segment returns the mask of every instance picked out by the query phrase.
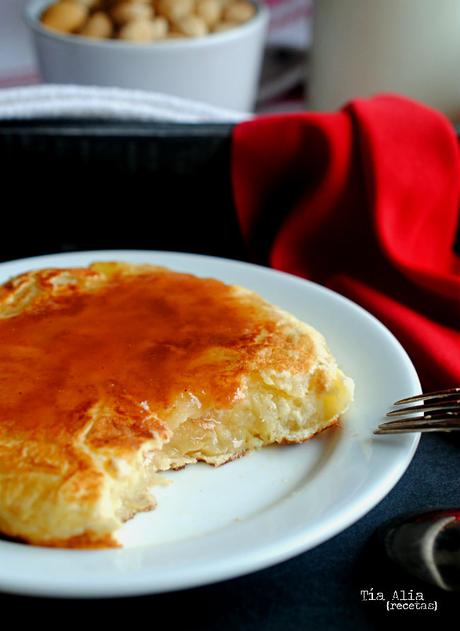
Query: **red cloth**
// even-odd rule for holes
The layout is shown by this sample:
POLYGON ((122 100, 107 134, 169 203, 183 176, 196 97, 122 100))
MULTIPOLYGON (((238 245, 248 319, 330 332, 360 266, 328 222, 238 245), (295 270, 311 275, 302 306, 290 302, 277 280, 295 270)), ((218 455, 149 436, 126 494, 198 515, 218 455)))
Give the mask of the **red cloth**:
POLYGON ((453 249, 459 219, 460 155, 456 136, 448 120, 438 112, 402 97, 388 95, 352 102, 340 112, 328 114, 306 113, 265 116, 236 126, 233 138, 232 175, 235 200, 240 226, 255 259, 281 270, 319 282, 347 296, 374 314, 394 332, 415 362, 425 388, 447 387, 460 384, 460 260, 453 249))

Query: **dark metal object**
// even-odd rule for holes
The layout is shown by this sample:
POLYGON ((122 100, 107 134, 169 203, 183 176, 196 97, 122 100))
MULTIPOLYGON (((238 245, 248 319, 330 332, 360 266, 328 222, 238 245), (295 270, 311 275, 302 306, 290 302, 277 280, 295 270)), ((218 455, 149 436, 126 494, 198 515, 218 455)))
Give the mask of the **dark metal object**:
POLYGON ((386 413, 386 417, 392 420, 380 424, 374 433, 379 434, 415 432, 460 430, 460 386, 446 390, 423 394, 399 400, 393 404, 393 409, 386 413), (428 404, 416 405, 411 405, 422 401, 428 404))
POLYGON ((232 199, 230 169, 232 124, 172 124, 67 120, 0 121, 0 148, 2 199, 0 242, 0 261, 60 251, 123 248, 157 249, 202 253, 240 259, 247 258, 232 199))
POLYGON ((412 575, 424 581, 448 591, 460 591, 460 509, 445 509, 415 515, 393 522, 383 530, 383 541, 386 552, 390 559, 412 575))

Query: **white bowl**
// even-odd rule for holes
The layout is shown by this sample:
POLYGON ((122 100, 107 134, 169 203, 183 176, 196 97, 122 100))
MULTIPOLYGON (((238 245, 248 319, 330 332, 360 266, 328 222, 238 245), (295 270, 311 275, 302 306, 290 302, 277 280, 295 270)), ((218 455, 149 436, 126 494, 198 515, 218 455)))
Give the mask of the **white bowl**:
POLYGON ((61 35, 42 26, 39 19, 44 9, 51 4, 50 0, 32 0, 26 5, 25 18, 33 34, 42 80, 47 83, 111 86, 160 92, 244 112, 252 110, 255 103, 269 10, 257 3, 257 13, 251 20, 231 30, 202 37, 141 44, 112 40, 96 40, 74 35, 61 35))

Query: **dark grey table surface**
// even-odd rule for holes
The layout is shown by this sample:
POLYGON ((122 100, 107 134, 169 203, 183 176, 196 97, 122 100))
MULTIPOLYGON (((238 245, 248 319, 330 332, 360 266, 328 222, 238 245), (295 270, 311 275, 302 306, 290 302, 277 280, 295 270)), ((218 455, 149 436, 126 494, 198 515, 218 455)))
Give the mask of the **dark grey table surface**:
POLYGON ((388 521, 407 512, 420 511, 435 507, 460 505, 460 434, 423 435, 413 461, 400 481, 382 502, 354 525, 318 547, 276 566, 247 576, 200 588, 161 595, 100 600, 59 600, 0 595, 0 609, 3 620, 19 620, 34 623, 49 621, 52 625, 73 623, 84 628, 93 621, 102 620, 105 626, 116 622, 154 628, 161 622, 162 628, 174 628, 179 625, 190 630, 238 630, 285 631, 389 628, 393 623, 416 624, 422 621, 437 624, 442 620, 454 620, 458 594, 446 593, 422 583, 404 573, 385 559, 376 532, 377 528, 388 521), (391 600, 396 590, 400 597, 421 592, 426 604, 436 601, 438 610, 386 610, 384 601, 363 601, 361 591, 372 589, 391 600))

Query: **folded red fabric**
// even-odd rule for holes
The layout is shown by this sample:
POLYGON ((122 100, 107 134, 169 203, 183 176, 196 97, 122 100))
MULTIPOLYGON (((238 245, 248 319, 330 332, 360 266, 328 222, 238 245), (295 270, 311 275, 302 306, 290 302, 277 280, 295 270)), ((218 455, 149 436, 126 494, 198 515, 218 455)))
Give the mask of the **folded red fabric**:
POLYGON ((355 100, 337 113, 300 113, 261 117, 235 126, 233 140, 232 173, 235 202, 241 229, 255 260, 323 284, 347 296, 374 314, 392 330, 412 357, 426 389, 460 385, 460 257, 453 251, 459 220, 460 183, 460 152, 454 129, 443 115, 423 105, 399 96, 385 95, 366 100, 355 100))

